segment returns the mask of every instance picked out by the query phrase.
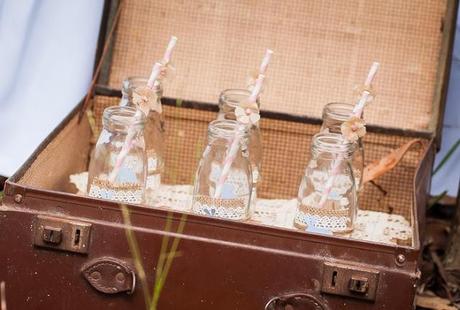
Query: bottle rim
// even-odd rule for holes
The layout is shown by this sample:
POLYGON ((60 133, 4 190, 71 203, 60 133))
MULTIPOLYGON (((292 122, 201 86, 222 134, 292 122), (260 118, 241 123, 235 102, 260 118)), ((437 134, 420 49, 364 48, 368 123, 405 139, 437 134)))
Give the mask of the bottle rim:
MULTIPOLYGON (((238 106, 244 100, 248 98, 251 94, 250 90, 244 89, 233 88, 229 89, 226 89, 221 92, 219 96, 219 102, 220 104, 224 104, 234 108, 238 106)), ((259 100, 257 100, 257 104, 259 105, 259 100)))
POLYGON ((345 158, 349 158, 355 150, 356 144, 352 142, 345 140, 341 134, 333 133, 329 133, 323 132, 314 135, 312 141, 312 152, 316 154, 324 153, 339 154, 345 158))
MULTIPOLYGON (((129 89, 147 85, 148 79, 147 77, 139 76, 132 76, 125 78, 122 82, 122 92, 127 93, 129 89)), ((154 86, 158 89, 162 88, 161 87, 161 82, 154 86)))
POLYGON ((326 117, 330 119, 334 119, 340 121, 345 121, 349 119, 352 115, 352 112, 354 107, 352 104, 341 102, 333 102, 326 104, 323 109, 323 119, 327 118, 326 117))
POLYGON ((106 108, 103 113, 104 126, 110 125, 120 127, 139 126, 143 126, 146 118, 143 112, 136 115, 137 109, 133 107, 123 106, 112 106, 106 108))
POLYGON ((247 126, 245 126, 234 120, 222 119, 224 120, 215 120, 210 122, 208 128, 208 133, 213 137, 218 137, 223 138, 230 139, 238 135, 243 136, 248 135, 249 129, 247 126))

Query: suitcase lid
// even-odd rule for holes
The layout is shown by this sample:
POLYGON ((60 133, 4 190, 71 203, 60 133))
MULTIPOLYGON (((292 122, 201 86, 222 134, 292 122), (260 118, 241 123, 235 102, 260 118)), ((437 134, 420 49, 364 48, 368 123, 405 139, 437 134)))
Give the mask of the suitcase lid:
MULTIPOLYGON (((374 85, 377 91, 377 99, 366 108, 366 120, 370 124, 386 128, 394 128, 437 135, 442 118, 456 16, 457 0, 426 1, 422 0, 408 1, 294 1, 286 2, 270 0, 258 1, 169 1, 127 0, 123 2, 115 35, 111 43, 111 53, 98 82, 119 90, 124 77, 137 75, 148 76, 154 61, 161 58, 170 36, 175 34, 179 39, 173 58, 177 71, 176 77, 165 89, 165 96, 195 102, 216 103, 220 91, 227 88, 245 88, 249 71, 258 67, 266 48, 272 48, 275 53, 268 71, 269 84, 262 98, 262 110, 319 118, 324 104, 335 101, 352 102, 356 100, 355 87, 362 84, 372 61, 380 61, 381 67, 374 85)), ((113 1, 107 8, 105 26, 113 20, 118 1, 113 1)))

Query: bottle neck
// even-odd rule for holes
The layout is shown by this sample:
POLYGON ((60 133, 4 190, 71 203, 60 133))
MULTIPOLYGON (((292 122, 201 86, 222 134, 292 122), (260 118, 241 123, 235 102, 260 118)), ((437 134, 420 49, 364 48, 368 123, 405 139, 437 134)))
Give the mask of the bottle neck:
POLYGON ((354 106, 352 104, 344 103, 328 103, 323 109, 322 119, 323 121, 321 131, 328 129, 329 132, 334 133, 342 133, 340 128, 343 122, 347 121, 351 117, 354 106))
POLYGON ((145 122, 145 115, 142 113, 138 113, 136 109, 132 107, 112 106, 105 109, 103 113, 103 126, 105 130, 112 132, 116 132, 126 134, 130 131, 140 132, 143 130, 145 122))
POLYGON ((240 145, 245 145, 248 135, 249 130, 247 126, 241 124, 236 121, 232 120, 215 120, 210 123, 208 129, 208 144, 218 144, 222 143, 227 144, 231 141, 237 139, 240 141, 240 145))
POLYGON ((339 158, 346 159, 350 159, 355 149, 355 144, 347 141, 340 134, 330 133, 320 133, 313 136, 311 151, 312 149, 312 156, 316 158, 320 156, 324 159, 328 159, 333 160, 339 158))
MULTIPOLYGON (((241 103, 247 101, 251 94, 250 90, 242 89, 228 89, 221 92, 219 96, 219 112, 218 119, 236 120, 235 112, 235 108, 241 105, 241 103)), ((260 109, 260 103, 258 98, 256 102, 260 109)))
MULTIPOLYGON (((148 80, 148 78, 142 77, 129 77, 122 81, 122 99, 120 105, 125 106, 133 106, 132 99, 134 90, 139 87, 146 87, 148 80)), ((159 82, 154 85, 153 89, 157 96, 158 100, 161 100, 163 93, 163 85, 159 82)))

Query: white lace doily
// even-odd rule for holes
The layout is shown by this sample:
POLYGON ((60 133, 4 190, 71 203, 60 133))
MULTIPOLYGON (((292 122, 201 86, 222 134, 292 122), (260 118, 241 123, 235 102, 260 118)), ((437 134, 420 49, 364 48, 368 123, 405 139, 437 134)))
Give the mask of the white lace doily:
MULTIPOLYGON (((344 236, 349 238, 374 242, 389 244, 412 244, 412 238, 413 234, 411 225, 403 216, 367 210, 359 210, 353 232, 344 236)), ((255 207, 252 212, 251 221, 266 225, 292 229, 297 207, 297 199, 286 200, 278 199, 258 199, 255 207)), ((179 211, 186 212, 190 211, 192 202, 193 186, 189 185, 167 185, 161 184, 159 188, 157 206, 169 208, 179 211)), ((79 195, 86 195, 87 171, 79 174, 71 175, 69 181, 77 187, 79 195)))

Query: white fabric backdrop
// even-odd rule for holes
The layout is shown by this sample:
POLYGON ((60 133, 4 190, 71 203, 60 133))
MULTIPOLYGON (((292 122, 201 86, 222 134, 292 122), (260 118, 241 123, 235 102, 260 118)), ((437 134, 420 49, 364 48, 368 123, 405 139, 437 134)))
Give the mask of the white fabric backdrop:
POLYGON ((40 143, 78 102, 86 91, 91 78, 103 5, 103 0, 82 0, 74 1, 40 0, 0 0, 0 130, 1 134, 0 145, 0 175, 8 176, 14 173, 40 143))
MULTIPOLYGON (((14 173, 38 145, 85 94, 91 77, 98 33, 103 4, 103 0, 58 1, 54 0, 0 0, 0 58, 2 62, 0 69, 0 131, 2 135, 0 142, 0 175, 8 176, 14 173)), ((444 127, 442 148, 436 159, 437 164, 450 147, 460 136, 460 22, 459 20, 452 70, 444 127)), ((447 189, 450 195, 456 196, 459 182, 460 168, 460 150, 458 150, 444 168, 436 174, 433 180, 432 191, 435 195, 447 189)))

